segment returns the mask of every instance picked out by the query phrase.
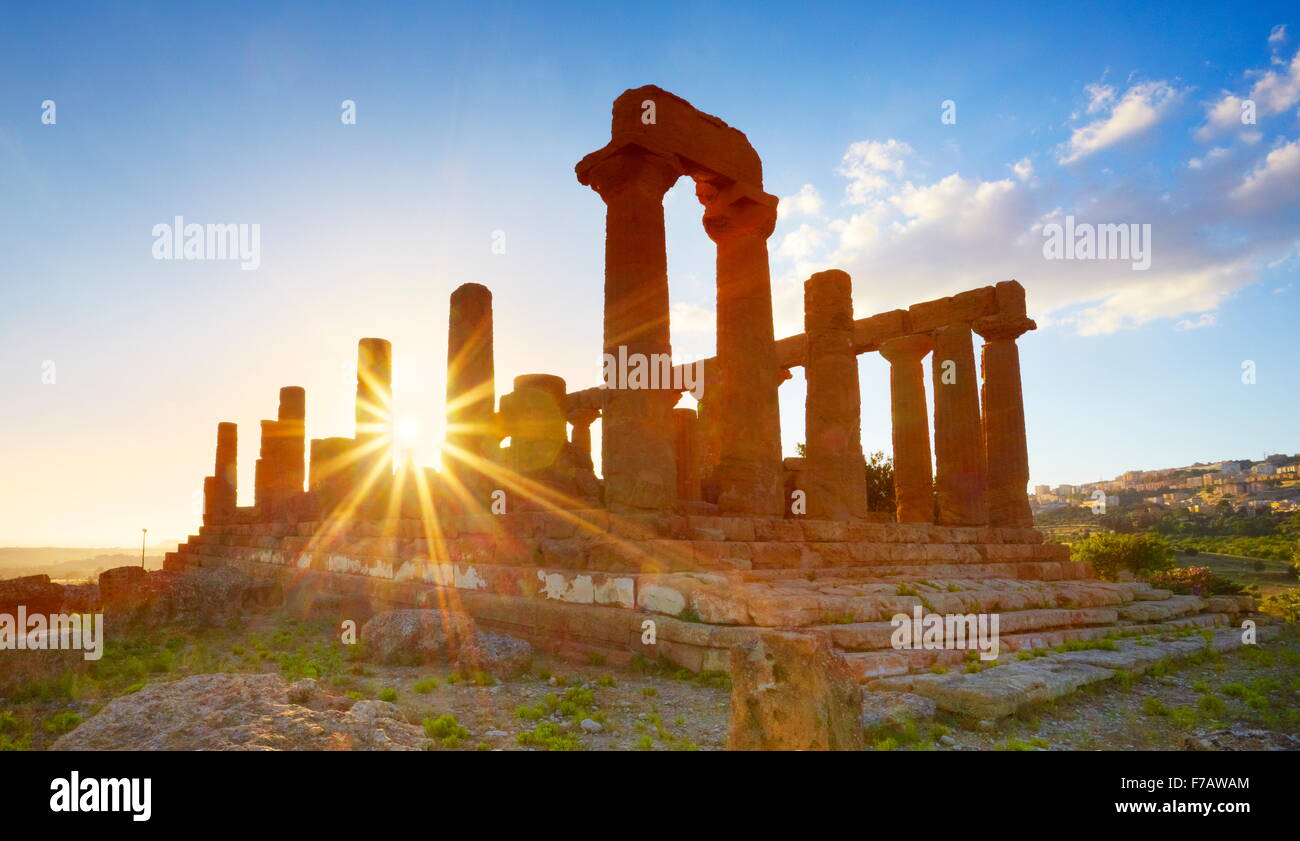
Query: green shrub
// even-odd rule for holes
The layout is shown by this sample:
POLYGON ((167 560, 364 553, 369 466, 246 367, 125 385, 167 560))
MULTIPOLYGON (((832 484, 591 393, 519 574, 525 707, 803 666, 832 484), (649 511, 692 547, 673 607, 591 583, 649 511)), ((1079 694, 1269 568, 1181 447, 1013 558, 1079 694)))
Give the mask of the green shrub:
POLYGON ((1100 578, 1114 581, 1123 570, 1139 576, 1173 568, 1173 552, 1165 541, 1158 536, 1150 534, 1095 534, 1071 544, 1072 560, 1090 562, 1100 578))
POLYGON ((69 732, 82 722, 81 716, 74 712, 65 710, 58 712, 46 719, 43 726, 48 733, 59 735, 69 732))

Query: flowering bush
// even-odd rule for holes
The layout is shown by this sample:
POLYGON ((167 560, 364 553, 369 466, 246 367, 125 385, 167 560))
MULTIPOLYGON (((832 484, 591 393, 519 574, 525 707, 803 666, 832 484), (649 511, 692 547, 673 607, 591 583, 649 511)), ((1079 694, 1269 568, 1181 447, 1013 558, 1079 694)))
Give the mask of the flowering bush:
POLYGON ((1148 576, 1148 580, 1153 586, 1182 594, 1189 594, 1201 596, 1236 594, 1244 592, 1245 588, 1230 579, 1215 573, 1208 567, 1183 567, 1159 571, 1148 576))

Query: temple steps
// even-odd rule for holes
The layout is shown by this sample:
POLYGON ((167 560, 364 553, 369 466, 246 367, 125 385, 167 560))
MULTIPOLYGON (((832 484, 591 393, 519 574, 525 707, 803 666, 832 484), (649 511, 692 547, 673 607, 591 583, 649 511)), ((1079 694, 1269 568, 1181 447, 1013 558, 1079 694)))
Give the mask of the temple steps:
MULTIPOLYGON (((1227 627, 1231 618, 1225 614, 1202 614, 1165 623, 1135 626, 1059 628, 1035 633, 1004 635, 999 638, 999 659, 1003 664, 1013 661, 1007 656, 1027 652, 1046 652, 1056 646, 1094 641, 1110 640, 1116 643, 1121 639, 1185 632, 1190 629, 1227 627)), ((936 667, 950 669, 964 667, 972 658, 971 649, 957 650, 893 650, 887 639, 883 650, 853 650, 838 644, 844 659, 859 680, 865 681, 875 678, 928 671, 936 667)), ((1002 614, 1003 620, 1015 614, 1002 614)), ((982 668, 987 666, 986 661, 979 661, 982 668)))
MULTIPOLYGON (((1096 684, 1143 673, 1162 662, 1174 662, 1235 650, 1246 644, 1239 627, 1217 627, 1217 622, 1205 624, 1199 633, 1185 634, 1190 620, 1173 623, 1175 636, 1156 633, 1140 638, 1120 638, 1105 648, 1052 652, 1024 660, 1003 658, 999 666, 969 671, 954 668, 944 673, 915 669, 903 674, 870 676, 868 664, 873 654, 845 654, 846 662, 856 663, 867 691, 885 693, 906 693, 930 699, 939 710, 977 721, 994 721, 1032 706, 1051 701, 1096 684)), ((1274 638, 1278 632, 1277 626, 1262 622, 1257 629, 1257 640, 1261 642, 1274 638)))

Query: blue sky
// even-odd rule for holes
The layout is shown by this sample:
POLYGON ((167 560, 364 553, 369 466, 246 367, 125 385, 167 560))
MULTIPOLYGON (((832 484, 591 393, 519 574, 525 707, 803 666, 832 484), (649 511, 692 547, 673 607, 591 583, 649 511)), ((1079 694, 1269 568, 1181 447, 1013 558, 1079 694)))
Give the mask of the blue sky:
MULTIPOLYGON (((825 4, 472 4, 49 4, 8 9, 0 43, 0 295, 0 465, 0 544, 121 544, 139 532, 177 538, 197 527, 196 493, 210 468, 217 420, 241 424, 241 486, 250 489, 258 419, 272 415, 279 385, 307 386, 310 436, 351 434, 350 363, 361 335, 394 341, 397 411, 420 423, 409 441, 422 461, 436 465, 441 426, 447 294, 463 281, 485 282, 495 293, 499 392, 516 373, 557 372, 579 388, 599 377, 603 204, 573 177, 573 164, 608 140, 610 102, 626 88, 657 83, 743 130, 764 160, 765 188, 785 201, 770 247, 778 336, 801 330, 801 282, 810 272, 837 266, 852 273, 859 317, 1014 277, 1024 284, 1041 329, 1021 340, 1032 482, 1058 484, 1201 460, 1300 452, 1296 276, 1300 256, 1300 23, 1291 4, 989 6, 825 4), (154 261, 152 227, 180 215, 189 221, 259 224, 262 263, 252 272, 233 262, 154 261), (1151 224, 1152 266, 1143 273, 1120 261, 1045 261, 1043 227, 1068 215, 1087 222, 1151 224), (356 125, 340 122, 341 100, 356 101, 356 125), (1241 99, 1255 101, 1256 123, 1239 121, 1241 99), (55 101, 56 123, 41 122, 43 101, 55 101), (941 121, 943 101, 955 102, 956 122, 941 121), (1244 361, 1255 363, 1255 384, 1241 382, 1244 361), (505 232, 505 253, 492 252, 495 231, 505 232)), ((675 350, 697 356, 712 354, 713 253, 687 182, 666 199, 675 350)), ((862 359, 864 446, 889 450, 887 379, 881 359, 862 359)), ((798 375, 782 389, 785 448, 802 440, 802 381, 798 375)))

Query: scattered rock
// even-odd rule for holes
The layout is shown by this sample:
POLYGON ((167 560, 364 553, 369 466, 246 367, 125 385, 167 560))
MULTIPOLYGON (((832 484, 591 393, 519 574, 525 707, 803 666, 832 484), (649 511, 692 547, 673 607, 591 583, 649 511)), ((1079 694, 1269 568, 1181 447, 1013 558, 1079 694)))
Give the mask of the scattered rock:
POLYGON ((936 705, 932 699, 905 692, 867 691, 863 693, 862 718, 863 727, 868 730, 879 727, 893 725, 901 725, 910 720, 920 722, 932 719, 936 712, 936 705))
POLYGON ((53 750, 421 750, 431 743, 421 728, 402 721, 397 706, 386 702, 324 698, 312 680, 289 684, 276 674, 218 674, 192 676, 178 681, 148 685, 138 692, 113 700, 97 714, 54 743, 53 750), (324 705, 320 708, 293 701, 292 697, 324 705), (336 706, 349 703, 347 710, 336 706))
POLYGON ((377 662, 393 665, 416 665, 441 662, 456 663, 468 669, 505 676, 517 674, 527 669, 532 659, 532 646, 525 641, 501 634, 476 631, 473 619, 464 613, 437 609, 408 609, 380 612, 364 624, 359 637, 366 647, 367 656, 377 662))
POLYGON ((594 734, 602 732, 604 728, 602 724, 589 718, 581 720, 580 726, 585 732, 594 734))
POLYGON ((731 651, 732 707, 728 748, 746 750, 770 749, 801 750, 861 750, 865 743, 862 722, 862 691, 845 661, 837 655, 827 637, 770 630, 731 651))

